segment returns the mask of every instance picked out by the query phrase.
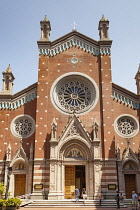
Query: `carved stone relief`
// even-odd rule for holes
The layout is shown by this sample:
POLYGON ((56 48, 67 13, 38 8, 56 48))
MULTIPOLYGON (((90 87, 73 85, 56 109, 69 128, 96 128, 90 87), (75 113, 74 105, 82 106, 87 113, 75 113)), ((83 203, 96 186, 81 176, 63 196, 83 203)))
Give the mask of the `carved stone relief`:
POLYGON ((54 191, 55 189, 55 164, 53 163, 54 164, 50 164, 50 173, 51 171, 50 176, 50 191, 54 191))
POLYGON ((99 150, 99 146, 95 146, 94 149, 94 158, 99 158, 100 156, 99 150))

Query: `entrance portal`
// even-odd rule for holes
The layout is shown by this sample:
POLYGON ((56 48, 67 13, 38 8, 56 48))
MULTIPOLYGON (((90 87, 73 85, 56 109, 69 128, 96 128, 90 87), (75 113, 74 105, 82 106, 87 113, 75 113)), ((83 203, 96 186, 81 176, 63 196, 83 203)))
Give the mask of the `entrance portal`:
POLYGON ((125 174, 125 184, 126 198, 129 198, 129 200, 132 196, 132 191, 135 191, 136 193, 136 175, 134 174, 125 174))
POLYGON ((75 198, 74 192, 76 185, 79 189, 80 193, 81 196, 82 188, 86 188, 85 183, 85 166, 81 165, 74 165, 70 166, 65 166, 65 198, 69 199, 74 198, 75 198))
POLYGON ((15 174, 15 191, 14 195, 17 196, 26 194, 25 193, 26 179, 26 174, 15 174))

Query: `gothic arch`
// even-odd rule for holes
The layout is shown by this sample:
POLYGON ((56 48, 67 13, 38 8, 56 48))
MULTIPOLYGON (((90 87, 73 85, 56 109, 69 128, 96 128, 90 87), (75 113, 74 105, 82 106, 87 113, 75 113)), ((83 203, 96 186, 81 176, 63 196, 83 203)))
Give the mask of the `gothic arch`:
POLYGON ((27 169, 27 166, 28 168, 29 163, 28 159, 24 150, 21 144, 19 148, 20 149, 18 149, 13 158, 11 161, 10 166, 13 167, 18 163, 21 162, 25 164, 27 169))
POLYGON ((139 162, 135 154, 131 148, 130 147, 129 145, 128 148, 125 149, 122 155, 122 169, 126 163, 127 162, 132 161, 130 162, 134 162, 137 166, 139 169, 139 162))
POLYGON ((58 148, 58 149, 59 158, 62 157, 60 158, 64 160, 67 153, 72 147, 75 147, 79 149, 83 154, 85 160, 88 160, 92 158, 92 156, 91 145, 86 140, 81 137, 70 137, 72 138, 68 138, 64 141, 62 143, 58 148))
MULTIPOLYGON (((19 195, 21 194, 19 193, 24 194, 31 191, 29 183, 29 178, 31 175, 29 174, 29 170, 30 166, 29 161, 23 148, 21 144, 20 146, 16 152, 14 156, 10 161, 10 165, 8 166, 12 167, 12 172, 10 178, 9 190, 12 194, 13 196, 17 194, 19 195), (21 190, 20 192, 18 185, 19 186, 22 185, 21 190), (28 180, 27 177, 27 173, 28 175, 28 180), (18 188, 18 192, 17 190, 18 188)), ((5 177, 5 183, 7 183, 7 174, 8 172, 6 170, 5 177)))
POLYGON ((25 160, 25 159, 21 157, 19 158, 18 158, 14 160, 13 159, 13 163, 12 161, 10 165, 13 169, 14 170, 17 164, 21 163, 25 165, 26 169, 24 170, 27 170, 28 164, 25 160))
POLYGON ((133 159, 129 159, 124 162, 122 167, 124 171, 125 169, 125 171, 128 170, 133 170, 134 171, 139 170, 139 166, 135 160, 133 159))

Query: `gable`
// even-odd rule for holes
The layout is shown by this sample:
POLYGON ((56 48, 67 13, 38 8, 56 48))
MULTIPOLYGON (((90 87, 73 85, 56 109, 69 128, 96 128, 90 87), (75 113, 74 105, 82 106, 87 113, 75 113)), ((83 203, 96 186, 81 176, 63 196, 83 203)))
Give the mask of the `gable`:
POLYGON ((95 56, 99 55, 99 53, 111 54, 110 53, 111 42, 109 47, 108 43, 105 43, 107 44, 101 47, 99 43, 99 42, 96 41, 76 31, 72 31, 72 32, 52 42, 48 41, 49 42, 43 41, 38 41, 38 45, 40 54, 48 55, 51 56, 55 56, 60 53, 72 47, 72 46, 76 46, 81 49, 90 53, 95 56))
POLYGON ((123 162, 125 162, 129 160, 133 160, 133 161, 138 163, 138 160, 135 154, 130 147, 129 145, 128 148, 125 149, 123 153, 122 158, 123 162))
POLYGON ((70 120, 69 121, 62 133, 58 141, 65 141, 63 140, 70 138, 68 139, 75 138, 82 138, 89 142, 89 141, 91 142, 92 141, 90 135, 89 137, 89 133, 86 130, 84 126, 78 117, 74 114, 70 120))

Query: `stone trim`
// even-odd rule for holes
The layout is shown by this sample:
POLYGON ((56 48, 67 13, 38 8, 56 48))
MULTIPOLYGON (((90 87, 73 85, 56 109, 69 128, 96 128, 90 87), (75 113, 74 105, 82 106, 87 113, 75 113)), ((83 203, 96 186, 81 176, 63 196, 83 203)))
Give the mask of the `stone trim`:
POLYGON ((79 49, 84 50, 84 51, 89 53, 94 56, 98 56, 100 54, 110 55, 111 53, 111 46, 109 45, 105 46, 101 46, 101 48, 98 46, 85 40, 80 37, 80 39, 78 36, 74 35, 58 43, 50 45, 46 44, 43 45, 39 44, 39 54, 47 55, 52 57, 57 55, 66 50, 74 46, 74 47, 78 47, 79 49))
POLYGON ((140 107, 140 103, 139 99, 136 94, 130 92, 118 86, 113 84, 114 87, 113 88, 112 94, 113 100, 115 100, 117 102, 133 109, 139 109, 140 107))
POLYGON ((11 123, 10 128, 13 135, 18 138, 26 138, 30 136, 34 133, 35 129, 35 122, 33 118, 31 116, 27 115, 23 114, 25 115, 19 115, 14 118, 11 123))
MULTIPOLYGON (((77 72, 70 72, 62 75, 55 80, 51 88, 50 92, 50 96, 52 103, 56 109, 62 113, 67 114, 65 115, 73 114, 74 112, 74 110, 70 111, 68 108, 68 110, 62 106, 61 105, 60 101, 58 100, 59 94, 58 96, 59 90, 65 82, 66 83, 69 79, 69 81, 74 78, 77 82, 79 77, 79 82, 81 82, 81 81, 90 89, 94 88, 94 93, 91 94, 91 99, 87 107, 86 105, 85 108, 79 110, 75 110, 75 112, 79 115, 85 114, 91 110, 95 107, 98 101, 99 97, 99 90, 97 85, 95 81, 89 76, 83 73, 77 72)), ((73 107, 76 108, 78 107, 73 107)))
POLYGON ((139 123, 137 119, 131 115, 129 114, 122 114, 124 115, 120 115, 115 119, 114 124, 114 129, 116 133, 120 136, 124 138, 131 138, 135 136, 139 131, 139 123), (120 123, 122 124, 120 127, 119 122, 120 119, 123 119, 121 120, 125 119, 125 120, 127 119, 131 121, 131 122, 125 122, 125 127, 124 129, 123 126, 123 122, 120 123), (133 126, 132 124, 130 128, 130 123, 131 123, 135 124, 133 126), (125 133, 123 133, 123 128, 124 130, 125 131, 127 132, 125 133), (120 128, 121 126, 122 130, 121 132, 119 128, 120 128), (128 127, 129 130, 125 129, 128 127), (128 123, 128 125, 126 125, 126 123, 128 123))
POLYGON ((5 99, 4 98, 0 99, 0 109, 14 110, 21 107, 22 106, 27 103, 33 100, 37 97, 37 88, 34 88, 34 89, 28 92, 24 93, 21 95, 15 98, 5 99))

